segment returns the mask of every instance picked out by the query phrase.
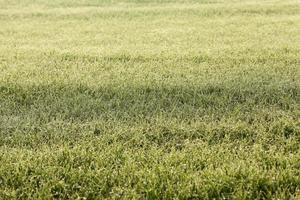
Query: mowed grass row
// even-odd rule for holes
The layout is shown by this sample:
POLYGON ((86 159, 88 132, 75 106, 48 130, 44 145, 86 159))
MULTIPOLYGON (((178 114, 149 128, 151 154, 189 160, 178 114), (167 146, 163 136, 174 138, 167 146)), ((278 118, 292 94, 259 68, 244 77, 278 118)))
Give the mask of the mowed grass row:
POLYGON ((184 1, 110 0, 57 0, 53 1, 39 0, 13 1, 0 0, 0 199, 211 199, 300 199, 300 56, 300 2, 292 0, 285 1, 223 0, 184 1))

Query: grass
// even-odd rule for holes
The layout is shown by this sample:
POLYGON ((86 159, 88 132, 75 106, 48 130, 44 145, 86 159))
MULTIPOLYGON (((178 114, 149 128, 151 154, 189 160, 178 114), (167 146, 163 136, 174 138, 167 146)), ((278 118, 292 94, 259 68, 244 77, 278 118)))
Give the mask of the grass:
POLYGON ((0 189, 0 199, 222 199, 300 199, 300 2, 296 0, 168 0, 53 0, 0 0, 0 189))

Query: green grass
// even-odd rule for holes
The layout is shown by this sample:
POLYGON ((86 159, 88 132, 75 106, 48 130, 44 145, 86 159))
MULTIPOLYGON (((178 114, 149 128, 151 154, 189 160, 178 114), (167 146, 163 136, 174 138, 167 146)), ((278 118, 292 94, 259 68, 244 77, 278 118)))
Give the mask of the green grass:
POLYGON ((0 0, 0 199, 202 199, 300 199, 300 1, 296 0, 89 0, 0 0))

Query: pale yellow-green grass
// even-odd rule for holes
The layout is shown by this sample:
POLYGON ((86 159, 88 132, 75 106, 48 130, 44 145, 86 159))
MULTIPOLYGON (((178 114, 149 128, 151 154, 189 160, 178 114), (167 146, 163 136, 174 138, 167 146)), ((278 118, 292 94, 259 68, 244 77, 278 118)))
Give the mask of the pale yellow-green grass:
POLYGON ((300 0, 141 0, 0 0, 0 199, 300 199, 300 0))

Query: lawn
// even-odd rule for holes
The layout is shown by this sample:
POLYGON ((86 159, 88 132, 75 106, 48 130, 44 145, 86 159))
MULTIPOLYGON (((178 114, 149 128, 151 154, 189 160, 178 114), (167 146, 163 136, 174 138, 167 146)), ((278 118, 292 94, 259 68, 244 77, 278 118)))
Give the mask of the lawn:
POLYGON ((52 0, 0 0, 0 199, 206 199, 300 199, 300 0, 52 0))

